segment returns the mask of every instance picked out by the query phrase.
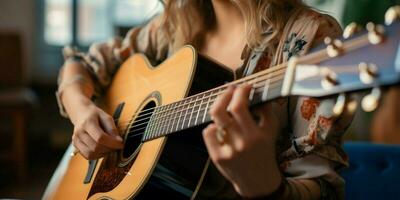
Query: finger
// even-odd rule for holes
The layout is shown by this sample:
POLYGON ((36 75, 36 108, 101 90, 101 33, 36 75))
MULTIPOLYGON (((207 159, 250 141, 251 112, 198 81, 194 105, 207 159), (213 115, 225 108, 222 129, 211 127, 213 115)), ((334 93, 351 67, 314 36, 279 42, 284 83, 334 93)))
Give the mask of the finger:
POLYGON ((89 150, 86 144, 83 143, 79 138, 80 137, 74 137, 73 144, 75 148, 79 150, 79 152, 84 158, 90 160, 88 159, 93 159, 90 156, 89 150))
POLYGON ((93 120, 92 123, 88 123, 86 126, 86 132, 92 137, 95 142, 103 145, 109 148, 114 149, 122 149, 123 147, 122 139, 118 138, 119 137, 112 136, 103 131, 99 124, 98 120, 93 120))
POLYGON ((113 118, 109 115, 106 113, 104 113, 99 115, 100 117, 100 124, 103 128, 107 134, 108 133, 110 135, 115 136, 117 139, 122 140, 122 139, 119 134, 118 129, 117 130, 116 125, 113 118))
POLYGON ((73 134, 72 136, 72 140, 74 144, 74 145, 78 151, 77 152, 81 151, 82 150, 78 148, 78 145, 75 146, 75 143, 80 143, 81 145, 79 146, 80 148, 85 147, 85 149, 88 145, 84 142, 83 142, 79 136, 82 134, 85 134, 85 131, 82 129, 75 129, 73 134))
POLYGON ((234 92, 234 87, 230 86, 222 95, 218 96, 216 100, 212 106, 210 110, 210 115, 211 115, 214 122, 219 125, 225 128, 226 127, 231 123, 233 119, 232 118, 227 111, 227 108, 232 97, 234 92))
POLYGON ((79 151, 83 157, 84 156, 86 159, 91 160, 96 159, 102 157, 102 154, 103 156, 104 152, 100 152, 100 151, 96 149, 91 149, 93 148, 87 140, 83 139, 85 135, 89 137, 87 134, 80 134, 76 136, 77 140, 77 144, 81 147, 82 150, 79 150, 79 151))
POLYGON ((81 141, 86 144, 90 151, 96 154, 103 154, 111 151, 112 150, 100 144, 96 143, 87 133, 83 133, 78 136, 81 141))
POLYGON ((209 153, 212 158, 217 156, 218 154, 218 152, 217 147, 221 144, 216 140, 216 136, 217 126, 214 124, 209 124, 203 131, 203 139, 205 143, 207 149, 209 153))
POLYGON ((207 128, 203 130, 203 137, 205 144, 210 156, 214 163, 219 164, 232 158, 233 154, 233 150, 231 146, 229 145, 221 145, 216 136, 218 127, 214 124, 210 124, 207 128))
POLYGON ((247 85, 242 85, 237 88, 233 94, 232 99, 228 107, 229 107, 230 112, 240 128, 244 132, 251 132, 257 128, 257 126, 254 120, 253 120, 248 107, 249 105, 249 97, 252 87, 253 86, 245 84, 247 85))

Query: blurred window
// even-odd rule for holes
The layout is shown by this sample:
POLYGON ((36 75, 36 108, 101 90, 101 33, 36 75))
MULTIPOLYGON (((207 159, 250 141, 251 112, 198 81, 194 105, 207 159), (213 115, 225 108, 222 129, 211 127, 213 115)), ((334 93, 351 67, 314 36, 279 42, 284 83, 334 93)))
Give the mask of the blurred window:
POLYGON ((117 0, 115 5, 114 14, 114 23, 119 26, 130 27, 134 26, 138 26, 147 21, 155 15, 163 11, 163 6, 161 0, 117 0))
POLYGON ((63 46, 69 44, 86 47, 92 43, 106 40, 114 35, 114 29, 116 26, 121 27, 133 27, 144 23, 158 13, 162 12, 163 8, 161 0, 44 0, 45 4, 45 21, 44 32, 45 42, 51 46, 63 46), (74 23, 74 18, 77 21, 74 23))
POLYGON ((104 40, 113 36, 113 27, 111 15, 112 8, 111 8, 113 0, 78 0, 78 11, 77 18, 78 16, 77 24, 78 22, 77 31, 77 41, 79 45, 84 46, 89 45, 94 42, 104 40))
POLYGON ((45 0, 45 15, 44 19, 45 23, 44 38, 46 42, 51 45, 63 45, 68 44, 72 42, 72 0, 45 0))

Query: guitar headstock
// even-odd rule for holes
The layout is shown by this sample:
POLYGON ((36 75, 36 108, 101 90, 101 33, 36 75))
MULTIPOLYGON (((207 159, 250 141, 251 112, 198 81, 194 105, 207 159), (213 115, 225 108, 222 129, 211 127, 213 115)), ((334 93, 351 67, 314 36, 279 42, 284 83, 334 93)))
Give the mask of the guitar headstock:
MULTIPOLYGON (((282 90, 282 95, 298 95, 305 96, 320 97, 360 90, 373 89, 370 95, 365 96, 363 102, 366 110, 372 110, 376 107, 372 101, 374 97, 379 98, 380 94, 379 86, 392 85, 400 83, 400 22, 394 22, 392 20, 390 25, 383 26, 369 23, 366 30, 361 31, 352 35, 345 31, 349 38, 340 38, 336 39, 326 38, 325 44, 312 51, 306 56, 298 58, 294 56, 289 62, 282 90)), ((356 28, 351 29, 356 30, 356 28)))

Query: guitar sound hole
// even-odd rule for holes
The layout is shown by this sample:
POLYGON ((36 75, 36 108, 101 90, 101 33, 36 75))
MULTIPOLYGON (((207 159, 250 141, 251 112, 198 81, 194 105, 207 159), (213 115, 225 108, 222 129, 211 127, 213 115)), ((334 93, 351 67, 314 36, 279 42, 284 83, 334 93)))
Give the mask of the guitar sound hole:
POLYGON ((149 101, 143 108, 140 112, 140 114, 133 120, 135 120, 129 128, 127 134, 125 141, 125 146, 123 150, 122 155, 124 159, 132 159, 138 148, 142 142, 142 138, 154 109, 152 109, 156 107, 156 103, 153 101, 149 101))

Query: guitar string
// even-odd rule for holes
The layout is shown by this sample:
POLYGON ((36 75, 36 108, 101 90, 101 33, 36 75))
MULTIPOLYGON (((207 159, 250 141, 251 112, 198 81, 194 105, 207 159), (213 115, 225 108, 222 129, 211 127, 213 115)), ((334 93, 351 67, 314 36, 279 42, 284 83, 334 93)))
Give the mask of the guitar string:
MULTIPOLYGON (((154 111, 156 109, 162 110, 157 113, 158 114, 165 113, 187 105, 189 105, 200 101, 200 102, 211 97, 217 96, 217 95, 221 94, 221 89, 225 89, 231 85, 234 85, 239 83, 243 83, 246 81, 250 82, 259 78, 267 76, 267 79, 261 79, 257 82, 262 82, 269 79, 275 79, 284 77, 284 72, 286 69, 282 69, 285 70, 281 72, 282 68, 281 70, 276 70, 272 72, 279 72, 277 73, 264 73, 259 76, 255 77, 251 79, 238 79, 242 81, 235 81, 204 92, 194 95, 179 101, 180 102, 185 102, 185 103, 173 108, 170 108, 163 110, 162 109, 162 107, 170 106, 176 102, 169 104, 152 108, 146 109, 135 113, 131 116, 136 116, 136 115, 140 116, 140 113, 144 113, 151 114, 153 113, 148 111, 154 111), (190 99, 196 96, 200 96, 203 94, 203 98, 197 99, 194 101, 187 101, 190 99), (206 96, 204 96, 205 93, 210 93, 210 95, 206 96), (220 90, 217 92, 215 91, 220 90)), ((130 119, 130 120, 122 122, 123 123, 129 123, 133 120, 130 119)), ((191 108, 192 107, 188 107, 187 109, 191 108)), ((278 81, 282 79, 277 80, 278 81)))
MULTIPOLYGON (((242 83, 249 80, 253 80, 258 77, 261 77, 265 75, 272 75, 271 78, 277 77, 276 74, 280 75, 286 72, 286 63, 282 63, 284 64, 277 65, 273 67, 267 69, 245 77, 234 81, 203 92, 184 98, 178 101, 179 102, 185 102, 198 96, 205 94, 205 93, 214 92, 217 90, 225 89, 231 85, 235 85, 239 83, 242 83)), ((138 111, 132 114, 132 116, 140 115, 142 113, 154 110, 155 109, 161 109, 164 107, 170 106, 172 104, 178 102, 173 102, 173 103, 162 105, 155 107, 143 110, 138 111)), ((189 103, 180 105, 183 106, 194 102, 189 101, 189 103)), ((168 112, 172 109, 167 109, 162 111, 168 112)))
MULTIPOLYGON (((141 121, 147 120, 151 120, 157 122, 150 124, 153 126, 158 125, 164 121, 159 121, 165 119, 172 120, 168 117, 174 116, 173 120, 187 117, 194 113, 200 113, 198 112, 206 110, 204 108, 203 110, 203 105, 208 104, 212 104, 217 99, 215 98, 211 100, 194 106, 189 108, 184 108, 181 110, 175 111, 166 115, 159 116, 155 118, 148 117, 146 118, 142 118, 139 120, 137 120, 133 123, 143 122, 141 121), (197 107, 200 108, 195 111, 193 109, 197 107), (186 113, 183 115, 178 115, 182 113, 180 112, 184 112, 186 113), (192 110, 190 113, 184 111, 190 111, 188 110, 192 110)), ((275 85, 280 83, 276 82, 271 84, 270 85, 269 90, 279 89, 281 85, 275 86, 275 85)), ((139 124, 134 124, 134 125, 130 127, 133 128, 141 126, 145 124, 149 124, 146 122, 144 122, 139 124)), ((254 92, 258 92, 258 88, 259 90, 260 88, 264 89, 265 85, 260 85, 260 87, 254 87, 254 92)), ((129 123, 127 124, 121 124, 121 128, 126 127, 132 125, 129 123)), ((214 95, 215 96, 216 96, 223 93, 223 91, 218 94, 214 95)))
MULTIPOLYGON (((157 134, 155 135, 151 134, 150 133, 151 137, 147 139, 154 139, 152 138, 163 136, 161 135, 166 135, 170 133, 171 132, 167 130, 162 134, 157 134)), ((129 134, 135 132, 142 131, 146 130, 147 127, 140 127, 142 128, 131 131, 128 131, 127 134, 129 134)), ((146 134, 145 132, 141 132, 133 135, 128 135, 129 139, 130 138, 146 134)), ((158 132, 162 131, 163 130, 161 129, 166 127, 167 129, 170 128, 170 124, 167 124, 167 126, 159 127, 158 128, 158 132)), ((187 126, 193 125, 190 122, 193 120, 191 119, 186 119, 183 121, 184 123, 189 122, 187 126)), ((204 117, 206 114, 206 117, 208 112, 202 112, 205 113, 198 116, 204 117)), ((170 122, 168 122, 164 121, 160 123, 157 124, 168 123, 170 122)), ((257 88, 257 90, 259 89, 263 90, 263 88, 259 87, 261 88, 257 88)), ((169 121, 172 121, 172 119, 169 119, 169 121)), ((205 109, 200 109, 204 111, 205 109)), ((209 109, 209 108, 207 109, 208 111, 209 109)), ((131 128, 128 129, 131 130, 131 128)), ((186 126, 185 128, 187 128, 186 126)))
MULTIPOLYGON (((174 108, 166 110, 162 110, 162 111, 156 114, 158 118, 157 118, 153 120, 157 120, 161 118, 165 118, 170 116, 175 115, 183 111, 187 111, 193 109, 193 108, 201 106, 205 104, 209 104, 209 101, 203 102, 202 101, 202 100, 206 99, 210 99, 215 97, 223 93, 225 91, 223 90, 216 92, 206 98, 202 98, 201 102, 198 100, 191 102, 181 106, 178 106, 174 108), (166 115, 162 115, 159 113, 168 113, 168 111, 175 111, 172 113, 170 113, 166 115), (180 110, 175 110, 178 108, 183 108, 180 110), (196 102, 200 102, 200 104, 195 104, 196 102), (186 105, 190 105, 188 106, 190 107, 184 107, 186 105), (190 106, 192 104, 194 106, 190 106)), ((261 82, 261 86, 259 87, 263 87, 265 86, 264 82, 267 80, 272 80, 269 78, 265 78, 267 79, 252 79, 258 81, 251 84, 253 85, 257 84, 261 82)), ((133 120, 129 120, 129 121, 122 122, 117 126, 120 128, 124 127, 129 126, 131 125, 133 120)), ((282 76, 274 76, 276 77, 272 77, 276 80, 270 82, 269 84, 272 85, 280 82, 283 79, 276 79, 277 78, 284 77, 282 76)), ((148 120, 152 117, 142 118, 141 119, 133 122, 134 123, 139 121, 148 120)), ((145 114, 141 116, 144 116, 150 115, 154 114, 150 112, 145 114)), ((187 113, 184 115, 190 114, 192 113, 187 113)), ((254 90, 257 87, 253 87, 254 90)))
MULTIPOLYGON (((205 102, 200 101, 192 102, 184 105, 188 105, 193 104, 193 105, 194 106, 184 107, 180 110, 175 110, 179 107, 181 107, 183 106, 178 106, 172 109, 168 109, 170 110, 174 110, 174 113, 171 113, 167 115, 160 115, 158 112, 157 114, 157 118, 153 119, 155 120, 164 119, 177 114, 183 111, 193 110, 190 113, 186 112, 185 115, 182 116, 185 117, 188 115, 192 114, 194 108, 197 107, 203 106, 205 104, 209 104, 212 102, 208 102, 212 99, 211 98, 215 97, 220 94, 224 92, 223 91, 219 91, 219 92, 209 96, 208 97, 209 100, 205 102), (193 103, 200 102, 200 104, 195 104, 193 103)), ((260 79, 255 83, 253 83, 253 86, 259 83, 260 82, 262 82, 262 84, 261 86, 264 87, 265 85, 263 83, 266 79, 260 79)), ((130 121, 128 124, 126 122, 125 124, 121 123, 119 125, 120 129, 123 125, 125 128, 127 124, 129 126, 130 124, 131 126, 130 121)), ((274 80, 274 81, 269 83, 270 85, 274 85, 281 80, 280 79, 278 80, 274 80)), ((140 121, 147 120, 152 117, 148 117, 150 118, 141 118, 140 121)), ((153 113, 151 113, 146 113, 146 115, 149 115, 153 113)), ((139 126, 143 124, 137 124, 139 125, 135 125, 135 126, 139 126)), ((139 121, 137 120, 133 122, 136 123, 139 121)), ((161 111, 164 112, 168 112, 166 111, 161 111)))
MULTIPOLYGON (((160 136, 160 133, 156 133, 159 132, 169 133, 172 131, 182 130, 179 128, 172 128, 175 126, 170 124, 165 124, 165 126, 159 127, 156 128, 158 129, 153 132, 149 133, 152 139, 155 136, 160 136), (165 131, 162 129, 166 129, 165 131)), ((187 118, 180 122, 182 122, 183 123, 178 123, 178 125, 184 124, 188 124, 183 128, 187 128, 190 126, 196 125, 196 123, 192 123, 193 121, 193 119, 192 119, 187 118)), ((143 127, 130 131, 128 131, 127 134, 140 131, 145 131, 147 127, 143 127)), ((199 117, 209 116, 207 113, 203 112, 201 113, 203 114, 199 114, 199 117)), ((137 135, 137 134, 133 135, 129 135, 128 137, 133 137, 137 135)), ((138 134, 140 135, 147 134, 144 132, 140 133, 138 134)), ((165 121, 156 124, 161 124, 166 123, 166 121, 165 121)), ((205 111, 207 109, 201 109, 201 111, 205 111)), ((208 120, 203 120, 205 121, 200 121, 203 123, 208 120)), ((173 121, 173 119, 168 119, 169 121, 173 121)), ((179 118, 174 118, 176 119, 181 118, 177 117, 179 118)), ((207 111, 209 110, 208 108, 207 111)), ((130 128, 129 130, 131 130, 130 128)), ((162 133, 161 135, 163 135, 162 133)))
MULTIPOLYGON (((177 116, 171 119, 166 119, 165 121, 161 121, 154 123, 153 122, 150 126, 152 127, 163 124, 161 127, 157 127, 157 130, 154 130, 158 132, 164 129, 167 129, 167 133, 169 129, 172 131, 175 124, 171 124, 168 122, 176 120, 181 120, 182 118, 182 116, 177 116), (165 124, 163 123, 169 123, 167 124, 163 125, 165 124)), ((193 125, 197 125, 197 121, 193 121, 193 119, 191 118, 185 118, 181 121, 177 121, 179 122, 175 125, 181 125, 186 127, 184 128, 188 128, 188 127, 193 125), (188 124, 185 126, 186 122, 188 124)), ((141 131, 147 129, 147 126, 143 126, 147 123, 143 123, 141 126, 137 126, 129 127, 129 131, 130 130, 134 128, 138 128, 131 131, 127 132, 128 134, 134 132, 141 131)), ((202 111, 209 111, 209 108, 199 109, 199 113, 198 117, 202 118, 209 115, 208 114, 208 113, 202 111)), ((175 131, 179 130, 179 128, 175 128, 174 132, 175 131)), ((203 123, 206 121, 202 120, 201 119, 201 123, 203 123)))
MULTIPOLYGON (((139 131, 144 130, 148 127, 140 127, 142 128, 131 131, 128 131, 127 134, 128 134, 139 131)), ((264 86, 259 86, 261 87, 256 87, 255 90, 256 92, 265 90, 264 89, 264 86)), ((165 123, 170 123, 165 121, 161 121, 157 123, 154 123, 157 125, 165 123)), ((198 116, 204 117, 205 114, 207 117, 208 112, 201 112, 204 113, 198 116)), ((157 129, 159 129, 167 127, 167 128, 170 127, 170 124, 167 124, 167 126, 158 127, 157 129)), ((274 87, 270 87, 269 90, 274 89, 279 89, 280 86, 276 87, 275 85, 274 87)), ((176 117, 172 119, 168 119, 168 121, 170 121, 174 120, 178 118, 182 118, 182 116, 178 117, 176 117)), ((183 121, 185 123, 187 121, 191 121, 193 120, 188 118, 183 121)), ((133 135, 128 136, 130 137, 133 137, 137 135, 137 134, 133 135)), ((130 130, 134 127, 130 127, 129 130, 130 130)), ((204 111, 205 109, 201 109, 201 111, 204 111)), ((209 107, 207 109, 208 110, 211 108, 209 107)), ((138 133, 141 134, 145 134, 143 133, 138 133)), ((215 100, 214 98, 213 102, 215 100)), ((143 123, 142 125, 144 125, 143 123)), ((190 125, 189 123, 188 125, 190 125)))
MULTIPOLYGON (((208 96, 206 97, 208 98, 202 98, 192 102, 169 109, 165 111, 155 111, 158 113, 155 113, 149 112, 139 116, 141 117, 146 116, 153 115, 153 114, 157 116, 158 117, 152 119, 157 120, 160 118, 163 118, 170 115, 178 114, 179 112, 186 111, 192 109, 196 107, 202 106, 206 104, 209 104, 209 101, 204 101, 202 100, 210 99, 223 93, 225 91, 223 90, 208 96), (184 107, 187 105, 192 105, 193 103, 193 106, 189 107, 184 107), (169 111, 173 111, 173 113, 168 113, 169 111), (161 115, 165 113, 169 114, 167 115, 161 115), (183 108, 179 110, 176 110, 180 108, 183 108), (199 104, 197 103, 200 102, 199 104)), ((265 79, 253 79, 258 81, 252 83, 253 86, 260 83, 265 85, 264 83, 265 79)), ((274 77, 274 78, 274 80, 269 83, 271 85, 275 84, 282 80, 283 79, 275 79, 278 77, 274 77)), ((120 126, 123 126, 128 125, 131 121, 130 119, 129 121, 125 121, 125 123, 121 122, 120 126)), ((135 120, 135 123, 149 119, 149 117, 147 118, 140 118, 139 120, 135 120)), ((271 80, 273 79, 268 79, 271 80)))

